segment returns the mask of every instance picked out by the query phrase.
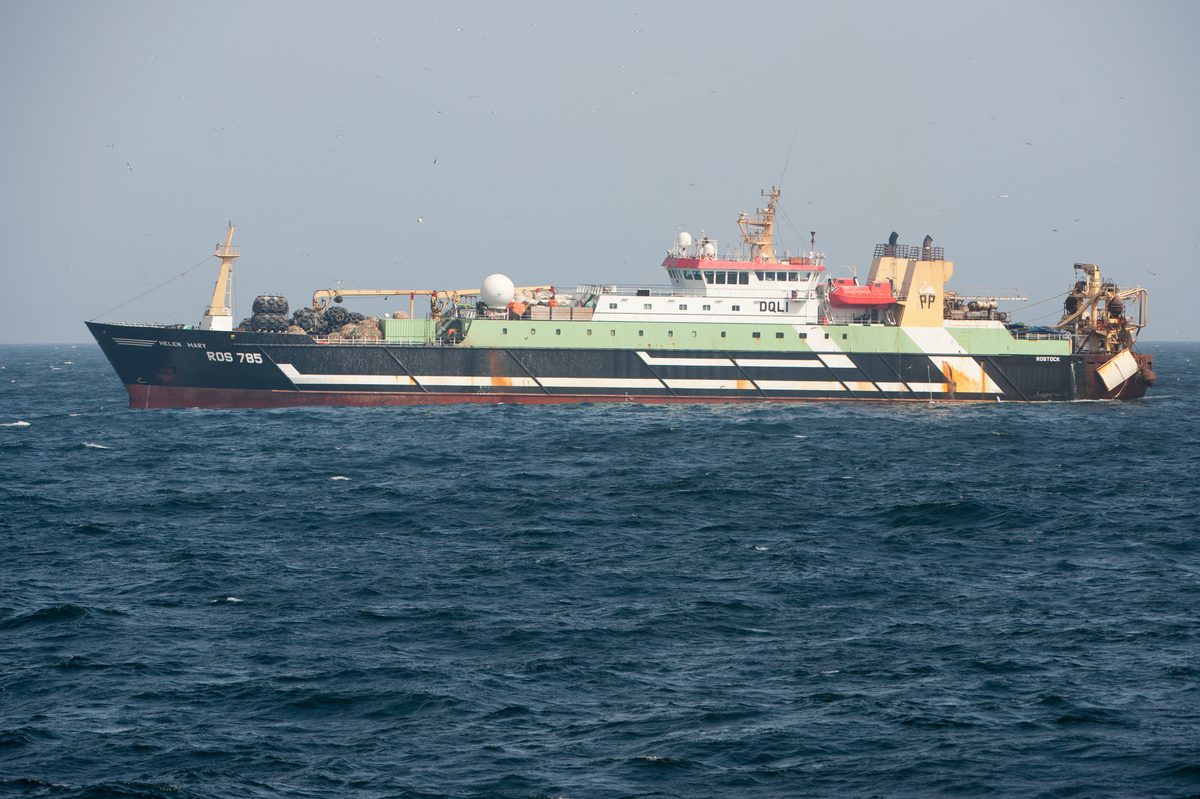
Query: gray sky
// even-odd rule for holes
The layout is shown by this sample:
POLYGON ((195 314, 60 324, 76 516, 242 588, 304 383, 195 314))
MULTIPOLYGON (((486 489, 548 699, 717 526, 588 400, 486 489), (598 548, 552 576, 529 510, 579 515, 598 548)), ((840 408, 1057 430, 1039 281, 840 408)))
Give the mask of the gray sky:
MULTIPOLYGON (((231 218, 238 226, 237 319, 259 292, 282 291, 296 308, 325 287, 468 288, 496 270, 519 283, 665 282, 659 264, 680 228, 736 242, 736 212, 761 205, 760 191, 782 180, 783 244, 794 252, 812 229, 832 268, 869 266, 872 247, 894 229, 910 244, 930 233, 957 265, 952 287, 964 291, 1021 291, 1034 302, 1067 290, 1076 260, 1097 262, 1110 279, 1151 289, 1151 340, 1199 340, 1200 326, 1191 296, 1200 248, 1200 158, 1197 154, 1200 3, 952 2, 757 3, 25 2, 0 1, 3 174, 0 202, 9 302, 0 319, 0 342, 86 341, 85 318, 196 323, 211 293, 217 260, 110 314, 109 310, 207 258, 231 218)), ((1026 321, 1056 320, 1061 304, 1052 301, 1017 316, 1026 321)), ((361 302, 359 311, 386 311, 388 304, 361 302)))

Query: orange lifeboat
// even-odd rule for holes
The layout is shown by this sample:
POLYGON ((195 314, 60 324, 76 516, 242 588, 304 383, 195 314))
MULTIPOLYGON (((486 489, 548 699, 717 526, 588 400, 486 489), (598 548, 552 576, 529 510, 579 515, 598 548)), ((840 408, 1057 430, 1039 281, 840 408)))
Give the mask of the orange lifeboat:
POLYGON ((879 308, 889 306, 897 301, 889 282, 872 282, 865 285, 858 284, 856 280, 851 278, 835 278, 830 281, 829 297, 830 304, 836 308, 879 308))

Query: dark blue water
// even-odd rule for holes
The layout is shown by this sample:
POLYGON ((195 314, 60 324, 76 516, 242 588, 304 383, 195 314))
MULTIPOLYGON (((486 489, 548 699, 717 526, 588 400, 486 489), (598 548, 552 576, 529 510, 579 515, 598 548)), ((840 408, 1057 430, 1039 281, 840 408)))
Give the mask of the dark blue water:
POLYGON ((1146 401, 1122 404, 461 407, 263 411, 134 411, 97 347, 0 347, 0 596, 0 794, 35 797, 389 797, 1200 796, 1200 345, 1152 345, 1161 381, 1146 401))

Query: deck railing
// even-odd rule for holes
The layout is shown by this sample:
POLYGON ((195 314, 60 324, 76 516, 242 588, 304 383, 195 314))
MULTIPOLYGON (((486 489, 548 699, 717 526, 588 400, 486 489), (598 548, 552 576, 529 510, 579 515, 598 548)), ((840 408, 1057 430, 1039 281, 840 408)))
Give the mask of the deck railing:
POLYGON ((912 260, 944 260, 944 247, 924 247, 919 245, 885 244, 876 244, 873 257, 893 257, 912 260))

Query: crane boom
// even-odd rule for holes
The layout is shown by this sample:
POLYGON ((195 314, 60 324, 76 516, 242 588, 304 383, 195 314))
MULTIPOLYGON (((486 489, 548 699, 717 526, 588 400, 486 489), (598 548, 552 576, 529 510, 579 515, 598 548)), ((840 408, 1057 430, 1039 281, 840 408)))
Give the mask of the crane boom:
MULTIPOLYGON (((410 296, 410 317, 413 313, 412 302, 416 296, 428 296, 435 300, 479 295, 480 288, 461 290, 399 289, 325 289, 315 291, 313 295, 312 308, 319 311, 324 309, 332 301, 336 302, 346 296, 369 297, 410 296)), ((514 292, 533 292, 554 290, 552 285, 514 287, 514 292)))

